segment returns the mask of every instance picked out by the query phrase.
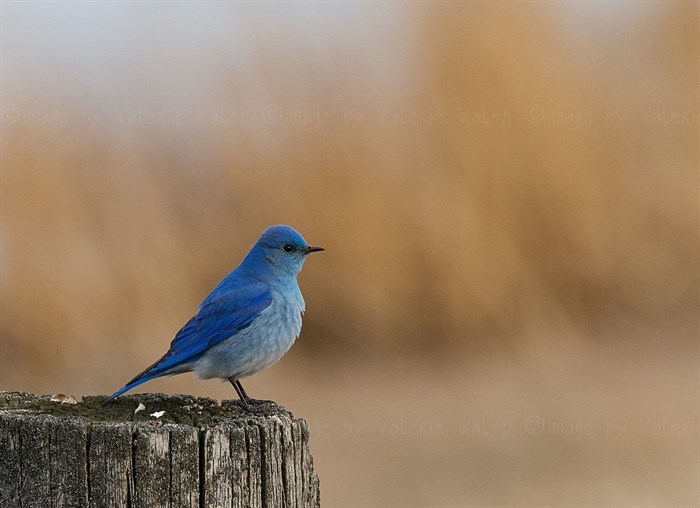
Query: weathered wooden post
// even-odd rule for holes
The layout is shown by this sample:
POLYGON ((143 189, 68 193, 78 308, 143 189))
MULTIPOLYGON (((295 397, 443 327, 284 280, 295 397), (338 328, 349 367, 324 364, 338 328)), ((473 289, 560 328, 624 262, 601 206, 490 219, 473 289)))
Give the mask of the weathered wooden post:
POLYGON ((243 411, 236 401, 225 401, 219 406, 213 399, 153 394, 124 396, 112 402, 101 396, 85 397, 82 402, 51 400, 51 396, 41 396, 20 392, 0 392, 0 507, 193 507, 319 507, 319 482, 309 450, 307 423, 271 402, 260 401, 251 412, 243 411))

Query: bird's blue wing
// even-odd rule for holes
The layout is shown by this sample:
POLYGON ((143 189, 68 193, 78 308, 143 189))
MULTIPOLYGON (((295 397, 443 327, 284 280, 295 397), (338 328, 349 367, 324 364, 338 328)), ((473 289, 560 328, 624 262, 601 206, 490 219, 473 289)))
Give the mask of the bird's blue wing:
POLYGON ((177 334, 171 343, 169 351, 158 363, 158 369, 165 371, 181 363, 194 360, 205 351, 247 327, 272 303, 272 296, 270 290, 265 286, 261 284, 227 291, 223 293, 205 301, 198 312, 177 334))
POLYGON ((165 355, 110 397, 112 399, 138 385, 159 376, 175 373, 178 366, 195 360, 208 349, 229 338, 250 325, 272 302, 272 295, 268 287, 262 284, 251 284, 241 288, 215 290, 202 304, 196 315, 177 333, 165 355))

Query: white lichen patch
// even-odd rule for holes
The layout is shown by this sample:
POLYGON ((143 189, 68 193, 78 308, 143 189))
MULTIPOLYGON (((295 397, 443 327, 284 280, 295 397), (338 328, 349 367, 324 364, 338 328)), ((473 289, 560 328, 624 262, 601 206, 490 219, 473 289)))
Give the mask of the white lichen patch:
POLYGON ((72 396, 67 395, 62 393, 53 394, 50 400, 52 402, 57 402, 63 404, 77 404, 77 400, 72 396))

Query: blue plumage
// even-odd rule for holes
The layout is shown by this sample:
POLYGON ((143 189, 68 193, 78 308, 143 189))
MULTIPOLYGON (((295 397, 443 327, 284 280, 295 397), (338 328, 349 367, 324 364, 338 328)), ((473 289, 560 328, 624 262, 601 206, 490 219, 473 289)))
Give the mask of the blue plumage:
POLYGON ((289 226, 278 225, 267 228, 238 267, 221 280, 201 304, 197 313, 176 335, 165 355, 112 395, 110 400, 153 378, 193 371, 202 379, 217 377, 229 379, 242 401, 246 404, 250 401, 239 380, 272 365, 290 348, 300 331, 304 302, 297 283, 297 276, 308 254, 324 249, 309 246, 302 236, 289 226))

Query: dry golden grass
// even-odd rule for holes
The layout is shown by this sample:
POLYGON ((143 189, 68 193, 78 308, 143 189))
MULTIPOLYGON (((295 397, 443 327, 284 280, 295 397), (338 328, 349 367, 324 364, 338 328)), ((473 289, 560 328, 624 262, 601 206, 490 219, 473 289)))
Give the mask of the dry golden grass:
MULTIPOLYGON (((132 60, 100 77, 77 77, 50 60, 34 64, 53 69, 50 80, 40 82, 17 44, 34 35, 19 5, 6 9, 3 96, 1 200, 0 388, 90 393, 111 391, 159 355, 213 284, 235 265, 265 225, 285 221, 328 251, 309 261, 300 278, 308 309, 303 336, 283 365, 251 382, 252 394, 275 395, 316 426, 321 479, 328 478, 327 500, 333 505, 423 504, 692 504, 694 456, 681 450, 697 447, 698 433, 678 439, 653 438, 637 424, 644 417, 696 422, 697 386, 698 230, 699 34, 697 4, 655 3, 631 22, 634 4, 619 7, 616 26, 578 33, 582 4, 470 3, 351 5, 322 8, 307 19, 303 6, 220 5, 215 16, 230 32, 209 19, 211 36, 198 32, 208 17, 190 5, 166 14, 153 6, 131 14, 160 19, 164 28, 136 24, 126 39, 139 47, 132 60), (566 423, 595 423, 596 433, 572 443, 555 432, 531 439, 519 430, 531 414, 566 423), (410 423, 435 420, 451 427, 439 439, 388 436, 373 423, 387 416, 410 423), (459 435, 459 423, 472 417, 519 426, 505 440, 459 435), (604 436, 607 416, 618 422, 633 422, 635 431, 623 445, 604 436), (375 425, 359 447, 342 435, 344 424, 375 425), (387 482, 359 490, 350 480, 358 468, 387 482), (650 483, 656 457, 674 481, 650 483), (404 466, 422 455, 433 470, 404 466), (359 452, 381 456, 372 469, 359 452), (642 399, 624 409, 639 390, 642 399)), ((182 378, 155 381, 143 389, 230 396, 226 388, 182 378)), ((97 42, 86 53, 109 60, 97 42)), ((99 7, 83 7, 95 17, 99 7)))

